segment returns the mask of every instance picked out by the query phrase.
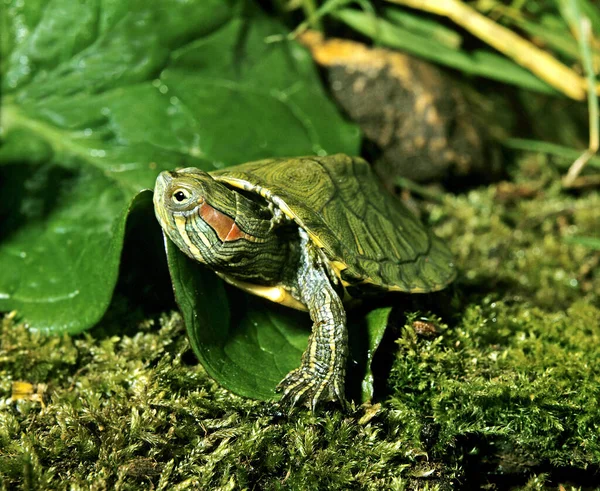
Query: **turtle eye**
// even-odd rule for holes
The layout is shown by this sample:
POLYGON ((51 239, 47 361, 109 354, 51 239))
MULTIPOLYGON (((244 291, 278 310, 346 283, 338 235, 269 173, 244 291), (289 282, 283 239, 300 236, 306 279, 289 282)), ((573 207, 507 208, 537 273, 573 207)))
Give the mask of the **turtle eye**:
POLYGON ((181 203, 188 199, 190 195, 188 191, 184 189, 178 189, 173 192, 172 196, 172 200, 177 203, 181 203))

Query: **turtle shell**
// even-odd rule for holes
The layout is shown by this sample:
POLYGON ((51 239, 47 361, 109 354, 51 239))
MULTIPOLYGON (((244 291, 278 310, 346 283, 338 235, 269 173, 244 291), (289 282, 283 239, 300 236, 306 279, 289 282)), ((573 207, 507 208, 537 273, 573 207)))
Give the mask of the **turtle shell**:
POLYGON ((307 232, 313 243, 321 249, 351 296, 355 296, 377 290, 413 292, 431 292, 445 287, 456 276, 451 254, 445 244, 422 224, 404 205, 385 190, 373 173, 369 164, 362 159, 339 154, 323 157, 303 157, 287 159, 269 159, 252 162, 210 173, 213 178, 232 187, 259 194, 275 206, 307 232))

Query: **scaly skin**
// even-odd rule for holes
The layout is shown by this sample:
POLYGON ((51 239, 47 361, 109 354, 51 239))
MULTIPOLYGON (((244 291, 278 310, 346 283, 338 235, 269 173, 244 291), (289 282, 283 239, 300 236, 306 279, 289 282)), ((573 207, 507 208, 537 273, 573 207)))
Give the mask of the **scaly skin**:
POLYGON ((214 180, 210 175, 195 169, 185 169, 178 172, 162 172, 157 181, 154 198, 156 215, 165 233, 187 255, 231 279, 267 286, 280 286, 307 309, 314 323, 308 346, 302 357, 301 365, 286 376, 277 388, 282 392, 282 403, 291 406, 306 402, 314 410, 320 401, 337 400, 345 405, 344 390, 345 365, 347 356, 346 317, 342 301, 335 287, 338 279, 328 277, 326 259, 322 257, 305 232, 265 201, 252 200, 214 180))
POLYGON ((303 401, 309 403, 313 411, 320 400, 337 400, 345 406, 344 388, 345 372, 348 346, 345 311, 340 297, 327 274, 324 262, 310 242, 307 233, 299 229, 300 242, 295 244, 297 263, 291 263, 289 270, 290 280, 284 280, 293 294, 307 306, 313 323, 312 333, 309 339, 308 347, 303 354, 300 367, 290 372, 279 384, 277 390, 283 392, 283 400, 289 402, 291 406, 303 401))

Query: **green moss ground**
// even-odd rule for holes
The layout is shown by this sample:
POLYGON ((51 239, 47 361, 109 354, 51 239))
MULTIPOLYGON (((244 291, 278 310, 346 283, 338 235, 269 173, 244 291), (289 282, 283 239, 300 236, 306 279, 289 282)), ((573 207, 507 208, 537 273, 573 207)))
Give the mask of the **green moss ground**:
POLYGON ((397 300, 397 314, 378 356, 378 405, 351 409, 347 414, 328 406, 315 415, 303 410, 281 415, 273 405, 239 398, 220 388, 193 359, 180 318, 172 313, 139 324, 126 318, 116 328, 114 317, 84 336, 49 338, 33 335, 7 315, 2 322, 0 357, 0 487, 30 489, 433 489, 468 488, 600 489, 600 293, 599 252, 568 241, 573 237, 599 235, 600 197, 597 192, 570 194, 560 190, 558 173, 543 156, 524 157, 507 182, 478 188, 447 198, 445 204, 424 204, 430 220, 455 251, 461 274, 453 288, 442 294, 397 300), (44 406, 33 400, 10 401, 13 381, 45 383, 44 406), (430 338, 416 334, 411 321, 424 314, 437 322, 438 334, 430 338))

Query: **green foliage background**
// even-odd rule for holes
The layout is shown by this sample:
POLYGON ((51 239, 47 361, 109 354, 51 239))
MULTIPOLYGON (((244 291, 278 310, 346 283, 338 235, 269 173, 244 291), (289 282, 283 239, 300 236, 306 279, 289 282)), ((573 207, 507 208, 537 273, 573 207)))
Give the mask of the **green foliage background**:
POLYGON ((65 0, 45 2, 8 2, 2 12, 9 32, 2 46, 3 70, 1 192, 2 242, 0 246, 0 310, 19 310, 34 330, 77 333, 97 322, 106 310, 116 281, 126 219, 138 191, 153 187, 157 172, 179 166, 196 166, 208 170, 272 155, 280 156, 342 151, 356 154, 359 133, 340 118, 319 87, 315 70, 307 53, 293 43, 264 44, 264 38, 282 29, 252 5, 241 2, 202 1, 184 2, 109 2, 75 3, 65 0))

